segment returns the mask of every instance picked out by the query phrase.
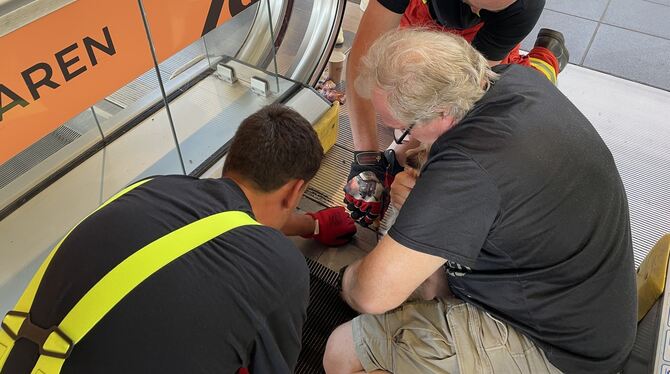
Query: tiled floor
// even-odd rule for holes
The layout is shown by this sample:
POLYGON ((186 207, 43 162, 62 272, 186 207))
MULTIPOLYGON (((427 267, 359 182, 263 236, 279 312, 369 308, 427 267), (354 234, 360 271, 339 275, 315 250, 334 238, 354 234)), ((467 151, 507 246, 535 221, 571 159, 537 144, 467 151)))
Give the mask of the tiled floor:
POLYGON ((670 0, 547 0, 545 9, 536 27, 522 44, 523 49, 528 50, 532 47, 538 31, 542 27, 549 27, 564 33, 571 55, 569 62, 626 79, 670 91, 670 13, 670 0))
MULTIPOLYGON (((545 9, 535 28, 522 43, 522 49, 531 50, 540 27, 546 27, 556 29, 565 35, 570 54, 571 63, 633 81, 670 91, 670 0, 547 0, 545 9)), ((346 52, 350 47, 362 13, 357 3, 348 2, 343 27, 345 31, 345 43, 340 48, 346 52)))

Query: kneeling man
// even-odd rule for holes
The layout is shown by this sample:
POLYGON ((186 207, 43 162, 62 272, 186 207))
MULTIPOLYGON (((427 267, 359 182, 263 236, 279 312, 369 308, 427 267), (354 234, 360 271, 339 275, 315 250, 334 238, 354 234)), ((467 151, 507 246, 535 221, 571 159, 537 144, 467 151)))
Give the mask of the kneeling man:
POLYGON ((470 373, 613 373, 621 369, 633 345, 636 328, 636 295, 628 206, 622 182, 611 154, 593 126, 557 88, 533 70, 519 65, 500 65, 490 69, 484 57, 460 37, 419 29, 388 32, 369 49, 355 88, 370 99, 386 125, 410 133, 416 139, 431 146, 427 161, 417 179, 401 173, 392 186, 392 200, 403 207, 387 236, 366 257, 342 270, 342 296, 352 307, 364 314, 335 330, 328 343, 324 363, 327 373, 384 371, 396 373, 451 372, 470 373), (444 271, 454 297, 405 302, 409 295, 436 271, 444 271))

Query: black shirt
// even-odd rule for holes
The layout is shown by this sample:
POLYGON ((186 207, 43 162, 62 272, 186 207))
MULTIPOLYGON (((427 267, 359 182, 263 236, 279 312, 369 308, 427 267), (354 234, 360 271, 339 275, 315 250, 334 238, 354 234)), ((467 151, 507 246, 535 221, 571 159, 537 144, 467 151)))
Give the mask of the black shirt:
MULTIPOLYGON (((122 300, 78 343, 60 373, 234 373, 241 367, 249 367, 256 372, 288 373, 293 371, 300 349, 302 328, 308 302, 309 274, 304 258, 287 237, 274 229, 259 224, 233 229, 178 258, 147 279, 122 300)), ((57 325, 85 293, 113 267, 145 245, 191 222, 222 211, 235 210, 251 213, 250 203, 236 184, 228 179, 198 179, 182 176, 157 177, 114 201, 79 224, 63 243, 47 269, 31 310, 33 322, 43 327, 57 325)), ((37 357, 37 346, 22 338, 16 343, 2 374, 30 373, 37 357)))
POLYGON ((455 295, 479 306, 515 326, 539 345, 553 364, 564 372, 611 373, 619 369, 630 352, 636 332, 636 290, 627 198, 618 172, 610 152, 594 128, 572 103, 541 75, 531 69, 516 65, 504 65, 493 68, 501 77, 458 125, 441 136, 433 145, 422 173, 390 231, 391 237, 408 248, 448 259, 449 286, 455 295))
MULTIPOLYGON (((483 9, 478 14, 474 13, 469 5, 460 0, 429 0, 427 4, 432 18, 439 24, 446 27, 462 30, 475 26, 480 23, 484 23, 472 42, 473 46, 485 56, 488 60, 497 61, 504 59, 514 47, 522 41, 530 32, 536 24, 545 5, 545 0, 518 0, 505 9, 497 12, 493 12, 483 9)), ((378 0, 381 5, 394 12, 400 14, 404 13, 409 4, 410 0, 378 0)))

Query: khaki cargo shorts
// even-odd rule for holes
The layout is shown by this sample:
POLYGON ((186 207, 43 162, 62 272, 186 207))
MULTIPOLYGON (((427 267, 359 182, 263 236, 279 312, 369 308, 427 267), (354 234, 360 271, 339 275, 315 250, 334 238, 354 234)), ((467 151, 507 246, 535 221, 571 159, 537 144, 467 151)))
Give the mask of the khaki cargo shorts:
POLYGON ((365 371, 384 370, 395 374, 416 373, 533 373, 561 373, 547 359, 543 352, 530 340, 507 324, 494 318, 481 309, 457 299, 445 299, 426 301, 411 301, 394 310, 381 315, 361 315, 352 321, 353 337, 357 355, 365 371))

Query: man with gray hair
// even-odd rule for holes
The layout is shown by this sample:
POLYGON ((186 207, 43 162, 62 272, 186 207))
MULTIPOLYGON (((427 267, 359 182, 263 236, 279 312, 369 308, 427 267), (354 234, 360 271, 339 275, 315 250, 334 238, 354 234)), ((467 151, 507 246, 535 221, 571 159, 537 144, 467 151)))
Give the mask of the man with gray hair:
POLYGON ((365 56, 356 89, 370 99, 385 125, 406 132, 431 148, 419 178, 413 179, 411 174, 401 172, 391 188, 392 205, 402 208, 387 236, 364 258, 341 270, 342 296, 355 310, 366 313, 337 328, 329 339, 323 364, 328 373, 374 372, 413 373, 428 372, 459 373, 612 373, 621 369, 633 345, 636 328, 636 294, 627 198, 611 153, 587 119, 554 85, 531 69, 517 65, 500 65, 490 69, 485 58, 463 39, 440 32, 410 29, 390 32, 378 40, 365 56), (453 296, 406 302, 417 287, 436 274, 445 274, 453 296))
MULTIPOLYGON (((360 60, 375 40, 386 32, 401 27, 424 27, 462 36, 487 58, 489 65, 506 64, 519 64, 532 67, 539 73, 555 83, 559 72, 568 64, 569 56, 563 35, 557 31, 543 28, 539 32, 533 48, 526 54, 520 54, 520 43, 531 31, 539 19, 545 4, 544 0, 371 0, 363 15, 349 54, 346 72, 346 82, 353 83, 359 75, 360 60)), ((376 226, 384 216, 388 197, 388 188, 392 182, 394 171, 392 167, 396 162, 388 157, 384 157, 379 150, 375 112, 369 100, 359 96, 355 90, 349 89, 347 93, 348 112, 353 136, 354 155, 344 192, 344 201, 353 218, 363 225, 376 226)), ((404 164, 404 152, 417 144, 411 144, 411 137, 404 137, 405 145, 398 135, 395 144, 391 144, 397 155, 397 163, 404 164)))

